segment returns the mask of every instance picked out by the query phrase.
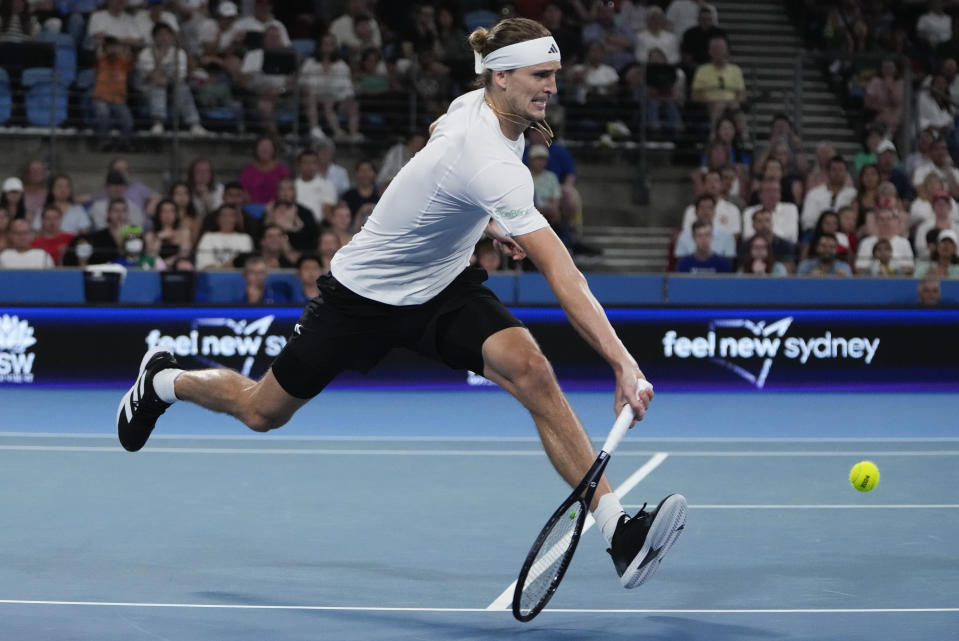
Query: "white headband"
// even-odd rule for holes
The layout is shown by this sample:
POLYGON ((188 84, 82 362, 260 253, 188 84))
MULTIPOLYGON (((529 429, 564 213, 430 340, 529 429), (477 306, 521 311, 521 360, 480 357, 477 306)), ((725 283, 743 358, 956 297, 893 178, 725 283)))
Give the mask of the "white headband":
POLYGON ((553 37, 547 36, 505 46, 493 51, 485 57, 474 51, 474 69, 476 74, 481 74, 486 70, 502 71, 531 66, 551 61, 560 61, 561 59, 559 47, 553 37))

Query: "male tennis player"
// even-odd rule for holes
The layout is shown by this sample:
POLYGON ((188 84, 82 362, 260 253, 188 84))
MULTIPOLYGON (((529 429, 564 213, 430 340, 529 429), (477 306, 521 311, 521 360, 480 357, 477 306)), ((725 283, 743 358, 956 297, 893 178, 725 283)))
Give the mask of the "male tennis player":
MULTIPOLYGON (((480 372, 516 397, 531 413, 550 461, 565 480, 574 488, 597 456, 588 437, 559 386, 553 370, 530 333, 483 284, 485 271, 467 267, 474 247, 484 233, 531 258, 548 281, 576 330, 609 362, 616 376, 615 411, 629 403, 640 420, 654 395, 638 365, 620 341, 563 245, 534 206, 531 174, 521 162, 525 129, 544 120, 547 101, 556 91, 556 72, 561 68, 559 47, 544 26, 526 19, 506 19, 489 30, 477 29, 470 37, 483 87, 459 97, 433 126, 429 142, 393 179, 362 230, 333 257, 331 272, 318 279, 319 295, 308 303, 287 344, 263 378, 256 382, 228 369, 181 371, 171 351, 154 347, 143 357, 137 381, 121 400, 117 416, 119 440, 126 450, 138 451, 148 439, 159 416, 176 400, 190 401, 214 411, 229 413, 258 433, 278 428, 344 370, 368 371, 391 349, 404 346, 454 368, 480 372)), ((684 525, 685 498, 671 494, 654 509, 629 518, 604 478, 591 506, 624 587, 635 587, 650 577, 684 525)))

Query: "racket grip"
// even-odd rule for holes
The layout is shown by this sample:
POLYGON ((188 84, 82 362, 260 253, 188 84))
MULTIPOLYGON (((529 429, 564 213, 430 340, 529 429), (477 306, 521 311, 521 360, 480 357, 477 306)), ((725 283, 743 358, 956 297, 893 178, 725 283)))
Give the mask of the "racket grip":
POLYGON ((634 418, 634 413, 632 407, 627 404, 621 411, 602 448, 607 454, 612 454, 629 428, 634 418))

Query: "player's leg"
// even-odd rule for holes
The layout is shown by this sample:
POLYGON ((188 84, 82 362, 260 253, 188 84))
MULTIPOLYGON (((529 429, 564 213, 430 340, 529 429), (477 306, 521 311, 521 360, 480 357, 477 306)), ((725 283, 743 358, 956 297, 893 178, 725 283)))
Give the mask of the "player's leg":
MULTIPOLYGON (((593 445, 557 381, 551 365, 527 329, 522 327, 512 327, 500 331, 486 339, 482 347, 484 367, 483 375, 499 385, 520 401, 530 413, 536 425, 546 453, 557 472, 574 488, 597 457, 593 445)), ((612 490, 604 477, 597 489, 591 509, 595 509, 601 497, 612 490)))
POLYGON ((138 379, 121 400, 117 415, 118 436, 124 448, 130 451, 138 451, 146 443, 159 418, 172 403, 178 400, 190 401, 211 410, 231 414, 256 431, 266 431, 283 425, 308 399, 295 397, 285 391, 275 378, 272 369, 258 382, 226 368, 191 371, 180 370, 174 355, 167 349, 156 347, 147 352, 141 362, 138 379))
MULTIPOLYGON (((526 328, 513 327, 493 334, 483 343, 484 375, 505 388, 529 410, 535 421, 545 449, 555 468, 571 486, 575 487, 595 458, 591 442, 560 387, 550 364, 526 328)), ((600 482, 590 508, 609 546, 609 551, 624 588, 637 587, 650 578, 659 566, 664 554, 675 542, 685 525, 687 507, 685 498, 677 494, 667 496, 652 510, 641 509, 634 517, 628 518, 605 477, 600 482)))

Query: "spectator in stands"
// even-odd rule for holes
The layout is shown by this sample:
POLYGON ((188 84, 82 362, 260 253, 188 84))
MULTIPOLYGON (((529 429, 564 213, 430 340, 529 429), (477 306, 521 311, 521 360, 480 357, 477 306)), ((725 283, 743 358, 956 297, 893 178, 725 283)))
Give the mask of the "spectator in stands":
POLYGON ((180 27, 181 44, 194 62, 202 52, 201 32, 210 19, 208 15, 211 8, 209 0, 174 0, 172 7, 180 27))
POLYGON ((260 254, 264 261, 267 269, 288 269, 293 267, 298 259, 300 252, 294 250, 290 243, 288 235, 280 225, 268 222, 264 225, 260 241, 260 254))
MULTIPOLYGON (((231 28, 234 34, 242 34, 241 38, 252 49, 260 45, 255 34, 262 34, 262 44, 264 48, 269 49, 274 48, 289 47, 291 42, 286 28, 280 21, 276 20, 272 13, 272 0, 254 0, 252 15, 246 15, 238 19, 231 28), (276 29, 278 41, 275 46, 267 43, 267 33, 271 28, 276 29)), ((234 41, 235 35, 230 35, 229 40, 234 41)))
MULTIPOLYGON (((785 266, 788 272, 793 272, 796 266, 797 252, 797 245, 776 234, 773 227, 773 217, 771 213, 757 208, 750 217, 753 232, 751 236, 746 237, 747 241, 755 236, 762 236, 765 240, 771 254, 785 266)), ((741 265, 746 252, 746 245, 742 244, 739 252, 741 265)))
POLYGON ((933 49, 941 43, 947 42, 952 37, 952 30, 951 17, 944 12, 942 0, 929 0, 927 12, 920 16, 916 24, 916 35, 933 49))
MULTIPOLYGON (((774 180, 764 180, 759 190, 759 204, 748 208, 743 211, 743 238, 748 239, 753 235, 753 220, 756 212, 768 212, 771 218, 772 231, 775 235, 795 245, 798 241, 799 227, 799 215, 797 207, 791 203, 784 203, 781 199, 781 182, 774 180)), ((775 255, 780 256, 781 252, 774 250, 778 249, 773 246, 775 255)))
POLYGON ((301 66, 299 79, 303 103, 310 129, 311 136, 316 139, 324 139, 326 135, 319 125, 319 107, 322 106, 325 121, 335 140, 362 141, 362 136, 359 132, 359 108, 354 94, 350 66, 340 57, 335 37, 329 32, 320 36, 317 41, 314 56, 305 60, 301 66), (340 114, 347 117, 347 133, 340 126, 340 114))
MULTIPOLYGON (((127 229, 130 225, 129 216, 129 203, 120 197, 108 200, 105 219, 106 225, 84 237, 79 235, 74 241, 74 250, 76 257, 82 259, 79 244, 85 240, 92 246, 92 252, 87 259, 88 264, 92 265, 109 263, 118 258, 127 229)), ((67 257, 65 254, 64 259, 64 265, 67 257)))
POLYGON ((556 174, 546 169, 549 153, 547 148, 543 145, 534 145, 527 151, 527 161, 533 181, 534 199, 534 204, 537 209, 547 220, 567 247, 571 247, 574 243, 572 233, 568 228, 561 216, 560 207, 561 188, 556 174))
POLYGON ((859 174, 859 178, 857 188, 857 200, 859 210, 863 212, 876 209, 879 205, 879 186, 881 181, 877 165, 871 163, 863 166, 859 174))
POLYGON ((340 44, 343 54, 351 68, 357 67, 360 57, 364 51, 371 50, 381 51, 381 46, 377 44, 375 36, 379 32, 374 32, 374 26, 376 21, 370 16, 366 14, 360 14, 353 23, 353 38, 354 44, 348 45, 337 40, 340 44))
POLYGON ((405 99, 400 93, 393 74, 383 61, 382 51, 371 48, 363 51, 360 56, 358 68, 355 73, 354 90, 359 103, 359 110, 369 119, 377 121, 380 127, 391 129, 398 127, 396 123, 397 119, 393 105, 405 103, 405 99))
POLYGON ((879 174, 879 180, 891 182, 896 186, 897 192, 904 201, 911 202, 916 196, 915 191, 907 175, 897 167, 898 159, 896 148, 891 140, 885 139, 876 146, 877 166, 879 174))
POLYGON ((917 110, 918 114, 918 125, 920 129, 932 128, 937 136, 944 140, 949 139, 950 152, 956 147, 956 142, 952 139, 955 133, 956 106, 952 104, 948 91, 948 84, 944 75, 938 73, 933 76, 931 83, 918 92, 917 110))
POLYGON ((788 272, 783 263, 778 261, 771 249, 765 236, 754 235, 746 242, 745 250, 738 273, 743 274, 757 274, 779 276, 786 276, 788 272))
MULTIPOLYGON (((242 229, 254 239, 259 237, 262 224, 262 213, 255 215, 247 211, 248 197, 246 191, 239 182, 227 182, 224 187, 223 204, 229 205, 239 212, 242 219, 242 229)), ((202 231, 213 231, 217 230, 216 209, 202 220, 202 231)))
POLYGON ((40 211, 47 199, 49 182, 47 164, 42 159, 32 158, 26 164, 23 177, 23 197, 24 209, 30 219, 35 220, 39 217, 40 211))
POLYGON ((356 164, 354 171, 354 186, 345 192, 341 198, 349 207, 353 216, 354 228, 357 232, 360 229, 378 201, 381 193, 375 182, 375 171, 372 161, 365 159, 361 159, 356 164))
POLYGON ((26 42, 32 40, 40 30, 40 25, 32 13, 31 4, 28 0, 3 0, 0 4, 0 42, 26 42))
MULTIPOLYGON (((836 155, 836 151, 834 145, 828 141, 821 141, 816 146, 815 159, 815 163, 810 169, 806 177, 805 184, 805 189, 806 193, 827 182, 828 178, 828 169, 830 162, 836 155)), ((852 187, 852 180, 850 175, 848 184, 852 187)))
POLYGON ((201 60, 207 65, 208 59, 218 60, 221 55, 232 48, 242 46, 244 33, 233 29, 239 13, 236 4, 230 0, 223 0, 217 5, 215 19, 208 19, 204 21, 199 31, 198 38, 200 45, 201 60))
POLYGON ((336 187, 330 179, 319 174, 319 161, 317 152, 312 149, 305 149, 298 155, 298 176, 295 182, 295 187, 299 204, 304 205, 312 214, 317 224, 326 218, 338 200, 336 187))
POLYGON ((417 93, 417 117, 420 122, 431 122, 446 112, 449 105, 452 91, 452 81, 449 68, 438 59, 433 47, 426 47, 416 50, 411 74, 407 81, 417 93))
POLYGON ((720 22, 715 6, 702 0, 673 0, 667 5, 666 17, 671 29, 680 37, 688 30, 697 25, 701 11, 705 9, 711 13, 712 24, 716 25, 720 22))
POLYGON ((704 103, 707 108, 711 125, 715 127, 721 116, 728 113, 734 117, 738 131, 746 141, 750 138, 743 109, 746 98, 746 88, 741 68, 728 61, 728 47, 725 37, 715 37, 709 41, 710 62, 699 66, 696 70, 692 83, 692 98, 694 102, 704 103))
POLYGON ((170 187, 168 194, 168 199, 172 201, 176 208, 177 214, 182 224, 190 230, 190 235, 191 239, 195 239, 199 237, 203 220, 194 206, 193 195, 187 182, 183 181, 176 181, 170 187))
POLYGON ((297 251, 312 251, 317 247, 318 233, 318 228, 312 212, 298 203, 294 179, 290 176, 280 180, 278 184, 275 199, 266 206, 264 218, 264 225, 278 225, 288 237, 290 245, 297 251))
MULTIPOLYGON (((941 191, 948 195, 942 180, 935 172, 930 172, 918 187, 916 199, 910 205, 909 226, 915 228, 934 219, 934 214, 932 202, 933 197, 941 191)), ((950 195, 951 205, 951 216, 959 222, 959 211, 950 195)))
POLYGON ((244 298, 233 302, 255 305, 283 304, 290 301, 290 292, 286 291, 285 283, 267 283, 268 270, 263 258, 255 254, 245 258, 243 263, 242 274, 245 283, 244 298))
POLYGON ((344 193, 350 188, 350 180, 348 171, 341 165, 335 162, 335 145, 332 140, 319 141, 315 146, 317 157, 317 170, 318 174, 331 181, 336 189, 337 197, 341 198, 344 193))
POLYGON ((646 123, 651 135, 662 133, 670 136, 684 129, 680 110, 686 96, 687 80, 686 74, 682 69, 668 63, 663 52, 655 48, 650 51, 646 66, 646 123))
MULTIPOLYGON (((552 34, 558 45, 567 64, 574 64, 579 61, 583 43, 581 30, 577 28, 569 18, 564 9, 565 2, 550 1, 543 4, 541 22, 552 34)), ((632 28, 633 32, 638 33, 641 29, 632 28)), ((645 25, 645 17, 642 24, 645 25)))
POLYGON ((318 8, 324 5, 319 5, 313 0, 284 0, 275 4, 275 18, 286 26, 291 40, 313 38, 322 29, 326 27, 326 22, 320 22, 318 8))
POLYGON ((189 225, 182 218, 173 200, 167 198, 160 201, 155 208, 152 218, 152 231, 146 233, 144 238, 150 254, 154 255, 169 263, 177 257, 188 257, 192 254, 194 236, 189 225))
POLYGON ((33 233, 28 222, 23 219, 16 219, 10 222, 7 234, 9 247, 0 252, 0 269, 49 269, 55 267, 55 263, 48 252, 42 249, 32 247, 33 233))
POLYGON ((940 138, 933 142, 930 154, 930 161, 916 167, 912 177, 913 185, 921 185, 929 173, 936 173, 943 181, 945 187, 955 199, 959 198, 959 170, 955 167, 945 141, 940 138))
MULTIPOLYGON (((736 170, 741 185, 745 185, 748 178, 751 161, 751 155, 745 148, 742 136, 734 119, 723 114, 714 125, 715 135, 714 140, 722 144, 728 155, 728 164, 736 170)), ((742 189, 737 189, 735 194, 740 195, 742 189)))
POLYGON ((352 216, 347 205, 343 202, 339 202, 332 210, 327 228, 335 234, 340 246, 344 246, 350 241, 354 234, 352 222, 352 216))
MULTIPOLYGON (((132 176, 127 159, 123 157, 115 157, 108 163, 107 172, 115 171, 122 175, 127 185, 122 197, 132 202, 141 210, 145 212, 151 211, 161 196, 146 184, 132 176)), ((96 191, 85 200, 92 201, 105 197, 106 193, 105 188, 96 191)))
POLYGON ((63 231, 61 226, 63 215, 56 206, 48 205, 42 209, 41 215, 36 217, 41 221, 41 227, 39 232, 30 243, 31 247, 44 250, 49 254, 55 265, 61 264, 64 251, 73 239, 74 235, 63 231))
MULTIPOLYGON (((567 147, 559 140, 551 140, 539 129, 530 127, 526 132, 526 150, 537 144, 547 146, 549 151, 549 158, 546 165, 546 169, 556 174, 561 186, 561 197, 560 206, 563 218, 569 221, 575 231, 579 231, 583 225, 582 204, 582 199, 576 185, 577 177, 575 160, 567 147)), ((380 182, 381 188, 386 187, 380 182)))
POLYGON ((461 22, 452 8, 440 5, 437 9, 436 22, 437 26, 436 45, 438 60, 450 69, 451 78, 456 88, 465 87, 475 78, 474 59, 468 43, 468 35, 463 28, 461 22))
POLYGON ((916 149, 907 155, 903 163, 903 170, 906 175, 915 186, 919 184, 914 178, 915 171, 919 166, 932 163, 931 156, 933 145, 936 139, 936 134, 934 129, 928 127, 919 131, 916 140, 916 149))
POLYGON ((927 234, 933 230, 941 231, 950 230, 959 233, 959 224, 953 216, 955 209, 955 202, 946 191, 940 191, 933 194, 931 201, 933 217, 920 223, 915 231, 914 252, 915 257, 921 259, 929 259, 930 251, 926 243, 927 234))
POLYGON ((928 276, 921 280, 917 292, 918 303, 920 306, 931 307, 938 306, 941 301, 941 287, 939 279, 934 276, 928 276))
POLYGON ((872 277, 888 277, 901 275, 893 265, 892 260, 893 253, 891 244, 888 240, 880 239, 874 244, 872 252, 872 260, 867 270, 860 274, 872 277))
POLYGON ((403 141, 396 144, 389 148, 383 160, 375 181, 385 190, 389 183, 406 163, 421 149, 425 146, 426 137, 422 131, 411 131, 406 134, 403 141))
POLYGON ((862 147, 856 154, 853 159, 853 171, 849 172, 855 177, 859 174, 863 166, 870 163, 875 164, 877 160, 876 153, 876 149, 883 139, 885 131, 883 127, 879 125, 873 125, 866 128, 863 137, 862 147))
POLYGON ((855 201, 858 193, 854 187, 847 185, 849 176, 845 160, 839 155, 835 155, 829 162, 827 178, 827 182, 815 188, 807 193, 803 205, 801 220, 801 226, 803 230, 812 229, 822 212, 828 209, 834 211, 855 201))
POLYGON ((324 229, 320 234, 318 245, 319 256, 321 261, 321 269, 323 273, 329 272, 332 258, 341 246, 339 239, 336 233, 329 229, 324 229))
POLYGON ((646 30, 639 33, 636 38, 635 59, 641 64, 646 64, 649 53, 652 49, 658 49, 663 52, 669 64, 678 65, 681 61, 678 36, 683 35, 673 33, 666 28, 666 18, 662 9, 656 5, 651 5, 646 12, 646 30))
POLYGON ((187 81, 187 56, 185 51, 177 46, 174 31, 164 22, 157 22, 152 29, 153 44, 144 48, 139 55, 137 63, 137 70, 140 76, 140 88, 146 96, 153 124, 150 133, 157 136, 164 132, 164 123, 168 120, 167 107, 168 102, 173 103, 175 117, 188 124, 191 135, 198 136, 208 133, 200 123, 199 114, 187 81))
POLYGON ((380 48, 383 44, 377 20, 369 20, 370 15, 366 0, 346 0, 344 13, 335 18, 329 25, 329 31, 335 38, 337 42, 348 48, 354 48, 364 44, 357 37, 354 24, 357 20, 366 19, 371 32, 369 46, 380 48))
POLYGON ((0 252, 8 247, 8 238, 9 226, 12 219, 8 211, 4 208, 0 207, 0 252))
MULTIPOLYGON (((722 197, 722 180, 721 175, 718 171, 710 170, 704 178, 704 193, 713 197, 715 201, 715 218, 713 222, 716 227, 721 227, 734 236, 738 236, 742 231, 742 216, 740 210, 733 204, 722 197)), ((683 229, 690 229, 696 215, 695 205, 691 205, 686 208, 683 217, 683 229)))
POLYGON ((156 25, 163 24, 167 25, 178 40, 180 27, 179 22, 175 14, 166 10, 164 0, 145 0, 145 7, 139 10, 134 17, 140 35, 146 47, 152 44, 154 39, 154 30, 156 25))
POLYGON ((877 211, 876 217, 878 230, 877 234, 863 239, 859 245, 855 264, 857 272, 868 269, 872 256, 872 250, 877 241, 881 239, 888 240, 891 244, 893 255, 891 265, 899 272, 909 274, 914 271, 914 260, 913 251, 908 239, 898 234, 899 228, 896 214, 892 209, 884 208, 877 211))
POLYGON ((836 255, 838 243, 835 234, 824 232, 818 238, 815 248, 815 256, 802 261, 797 268, 797 274, 817 277, 832 276, 852 276, 852 271, 848 263, 837 259, 836 255))
POLYGON ((133 116, 127 104, 127 92, 129 73, 133 66, 133 62, 129 47, 112 36, 104 36, 97 51, 96 73, 91 102, 98 141, 98 150, 102 152, 115 148, 125 151, 130 149, 130 139, 134 126, 133 116), (114 126, 119 130, 119 139, 111 139, 110 132, 114 126))
MULTIPOLYGON (((92 224, 85 208, 75 203, 71 178, 64 173, 53 177, 47 198, 44 207, 55 207, 61 212, 61 227, 64 232, 75 235, 88 233, 92 224)), ((36 218, 33 226, 35 231, 40 229, 41 220, 36 218)))
POLYGON ((915 276, 919 278, 926 278, 930 277, 952 279, 959 279, 959 256, 957 256, 957 246, 959 246, 959 234, 952 229, 940 230, 937 237, 936 249, 928 260, 920 261, 917 265, 915 276))
POLYGON ((864 107, 875 114, 872 124, 879 124, 884 128, 886 136, 892 139, 896 137, 903 120, 904 94, 904 84, 894 59, 886 58, 880 63, 880 71, 866 84, 864 99, 864 107))
POLYGON ((319 257, 314 253, 302 253, 296 261, 296 274, 301 284, 301 289, 295 292, 290 302, 299 303, 305 303, 319 295, 317 281, 324 272, 319 257))
POLYGON ((106 0, 106 8, 92 13, 90 17, 87 30, 94 50, 100 50, 106 37, 115 38, 121 45, 137 50, 145 44, 136 22, 132 16, 126 12, 127 0, 106 0))
MULTIPOLYGON (((146 222, 143 210, 134 202, 125 195, 128 185, 127 177, 122 173, 116 170, 112 170, 107 173, 104 191, 104 196, 92 203, 88 212, 91 220, 93 230, 100 230, 109 227, 109 212, 116 200, 121 200, 125 203, 124 214, 124 225, 128 224, 143 227, 146 222)), ((116 244, 119 246, 119 237, 116 244)))
POLYGON ((166 270, 166 264, 162 259, 150 253, 144 238, 143 231, 137 227, 126 227, 120 249, 119 256, 111 262, 125 267, 129 269, 153 271, 154 270, 166 270))
POLYGON ((636 60, 636 35, 624 27, 617 24, 614 4, 599 0, 592 4, 592 15, 590 20, 584 22, 582 29, 582 42, 586 43, 598 40, 603 43, 605 53, 604 62, 620 72, 636 60))
POLYGON ((708 221, 698 220, 692 225, 692 235, 695 245, 694 252, 678 260, 676 271, 682 273, 732 273, 732 265, 728 259, 715 253, 711 248, 713 232, 713 227, 708 221))
POLYGON ((946 79, 947 85, 947 93, 953 105, 959 104, 959 66, 955 59, 948 58, 941 61, 940 67, 940 71, 946 79))
POLYGON ((848 235, 840 229, 840 218, 836 211, 826 210, 821 213, 813 230, 804 232, 800 240, 800 256, 803 261, 809 258, 814 254, 820 237, 824 234, 830 234, 835 236, 837 246, 836 255, 846 262, 851 262, 850 245, 848 235))
POLYGON ((5 209, 13 218, 26 218, 27 214, 23 198, 23 184, 21 179, 17 177, 8 177, 3 182, 0 195, 0 208, 5 209))
MULTIPOLYGON (((619 120, 618 105, 618 97, 619 75, 613 67, 603 62, 604 47, 601 41, 594 41, 587 44, 584 62, 573 66, 569 73, 569 92, 572 98, 568 103, 568 115, 569 127, 581 120, 611 122, 619 120)), ((621 128, 626 125, 620 122, 621 128)))
POLYGON ((188 169, 186 183, 189 191, 192 195, 192 201, 197 216, 200 220, 219 206, 222 202, 224 187, 222 183, 217 181, 212 161, 205 158, 197 158, 192 161, 188 169))
POLYGON ((710 246, 711 252, 732 260, 736 258, 736 242, 734 237, 725 227, 712 225, 716 214, 716 198, 708 193, 698 196, 694 205, 695 218, 689 227, 683 229, 677 238, 673 253, 675 257, 680 258, 695 253, 697 245, 695 236, 692 229, 695 224, 701 222, 710 224, 710 246))
POLYGON ((714 13, 715 9, 701 4, 698 12, 696 24, 690 27, 683 32, 676 32, 677 36, 681 37, 680 49, 683 67, 693 72, 698 66, 709 62, 709 41, 715 37, 727 38, 726 32, 714 23, 714 13))
POLYGON ((215 231, 205 231, 196 245, 196 266, 198 270, 228 269, 233 267, 233 262, 239 255, 252 252, 254 248, 253 238, 243 230, 243 220, 238 210, 227 204, 223 204, 214 213, 216 224, 215 231))
POLYGON ((244 57, 240 69, 240 82, 255 96, 256 106, 260 116, 262 125, 267 134, 275 139, 278 135, 275 115, 276 109, 295 110, 290 93, 294 80, 292 73, 270 73, 271 69, 264 70, 264 62, 266 58, 266 51, 279 49, 285 47, 280 29, 272 24, 263 32, 262 47, 248 51, 244 57))
POLYGON ((277 159, 277 149, 274 140, 269 136, 260 136, 254 145, 253 162, 247 164, 241 171, 240 182, 247 194, 250 203, 264 204, 274 199, 276 195, 276 188, 280 180, 291 175, 289 167, 277 159))

